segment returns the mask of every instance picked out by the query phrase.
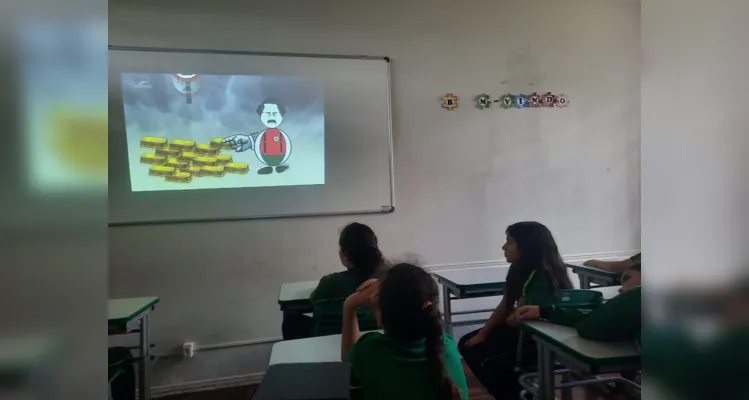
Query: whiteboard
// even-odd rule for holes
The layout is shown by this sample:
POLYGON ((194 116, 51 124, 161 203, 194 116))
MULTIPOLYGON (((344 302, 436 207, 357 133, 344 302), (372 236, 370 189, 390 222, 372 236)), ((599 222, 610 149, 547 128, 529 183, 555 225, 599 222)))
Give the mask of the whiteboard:
POLYGON ((390 95, 390 58, 384 57, 319 55, 118 47, 109 47, 109 225, 119 225, 343 214, 394 212, 393 151, 390 95), (236 158, 245 157, 247 168, 243 176, 226 174, 225 180, 197 177, 187 184, 165 185, 146 172, 153 166, 143 165, 138 155, 154 149, 139 148, 138 141, 144 137, 166 138, 171 143, 185 139, 199 143, 207 140, 264 131, 257 107, 271 97, 284 104, 289 143, 288 171, 281 174, 277 168, 266 175, 258 175, 268 166, 259 154, 257 160, 251 157, 253 150, 242 153, 225 150, 236 158), (194 73, 204 78, 188 101, 177 84, 164 88, 160 76, 190 77, 194 73), (316 83, 322 90, 312 93, 286 83, 300 81, 316 83), (163 92, 145 92, 146 100, 133 99, 132 90, 163 88, 163 92), (317 148, 311 145, 313 128, 319 126, 323 139, 317 148), (314 108, 322 110, 319 118, 303 117, 314 108), (302 178, 316 168, 320 169, 313 179, 305 182, 302 178), (305 157, 323 160, 323 164, 307 162, 305 157))

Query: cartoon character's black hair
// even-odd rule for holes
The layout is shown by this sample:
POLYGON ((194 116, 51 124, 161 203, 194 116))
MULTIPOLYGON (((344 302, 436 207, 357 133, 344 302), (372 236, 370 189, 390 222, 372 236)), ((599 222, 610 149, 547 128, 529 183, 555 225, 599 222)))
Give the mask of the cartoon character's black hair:
POLYGON ((286 111, 285 107, 279 102, 272 98, 266 98, 263 102, 259 104, 256 110, 257 115, 262 115, 264 108, 265 104, 273 104, 277 106, 282 117, 283 116, 285 115, 286 111))
POLYGON ((507 278, 507 291, 506 296, 511 305, 522 296, 522 287, 534 270, 538 274, 543 274, 549 282, 555 295, 558 289, 572 289, 572 284, 568 275, 567 267, 564 263, 559 252, 558 247, 550 230, 543 224, 533 221, 513 223, 506 230, 506 234, 514 240, 517 245, 520 255, 520 273, 512 276, 507 278))
POLYGON ((378 246, 378 238, 369 226, 355 222, 348 225, 341 230, 339 240, 339 246, 341 251, 351 263, 354 269, 363 271, 370 277, 386 264, 381 252, 378 246))
POLYGON ((442 322, 438 308, 439 291, 436 282, 426 271, 412 264, 400 263, 389 269, 380 283, 378 303, 381 316, 381 322, 386 334, 394 339, 406 342, 413 342, 424 339, 436 396, 435 399, 445 400, 460 399, 460 393, 449 374, 446 367, 444 350, 442 322))

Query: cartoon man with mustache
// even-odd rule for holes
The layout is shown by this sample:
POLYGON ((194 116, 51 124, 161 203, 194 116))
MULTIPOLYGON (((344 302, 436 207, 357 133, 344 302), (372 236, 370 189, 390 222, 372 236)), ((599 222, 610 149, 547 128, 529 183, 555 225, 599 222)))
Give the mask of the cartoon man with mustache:
POLYGON ((279 102, 272 99, 267 99, 258 106, 256 111, 262 123, 267 129, 247 135, 241 134, 230 136, 222 140, 225 143, 229 143, 236 152, 243 152, 250 149, 254 150, 257 157, 266 167, 259 169, 257 173, 261 175, 271 174, 274 170, 280 174, 288 169, 289 165, 283 165, 288 159, 292 150, 291 142, 287 134, 278 128, 286 113, 284 106, 279 102))

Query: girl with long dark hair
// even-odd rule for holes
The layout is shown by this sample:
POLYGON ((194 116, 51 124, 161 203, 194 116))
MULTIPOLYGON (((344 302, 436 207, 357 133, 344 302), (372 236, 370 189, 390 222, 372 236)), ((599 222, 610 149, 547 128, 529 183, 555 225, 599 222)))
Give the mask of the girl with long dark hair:
POLYGON ((370 280, 345 301, 344 308, 341 359, 350 362, 356 385, 361 385, 363 399, 371 400, 420 400, 468 400, 467 384, 456 343, 449 335, 443 332, 442 323, 437 305, 439 294, 437 284, 429 274, 417 266, 403 263, 393 266, 381 281, 370 280), (374 307, 384 333, 370 332, 360 336, 355 310, 361 307, 374 307))
MULTIPOLYGON (((553 236, 547 227, 537 222, 519 222, 509 226, 506 231, 507 240, 503 247, 505 257, 510 266, 506 279, 506 287, 504 295, 500 303, 482 328, 466 335, 460 340, 459 347, 461 353, 474 374, 494 397, 504 399, 517 399, 520 388, 514 372, 519 336, 518 322, 513 313, 516 306, 527 305, 544 305, 557 303, 557 292, 561 289, 571 289, 572 285, 553 236)), ((524 361, 531 363, 535 361, 535 345, 531 339, 526 337, 523 342, 522 356, 524 361)))
MULTIPOLYGON (((309 299, 313 303, 324 300, 344 299, 356 291, 362 283, 373 277, 383 269, 386 263, 378 245, 378 239, 374 232, 369 226, 355 222, 349 224, 342 229, 339 238, 339 259, 345 270, 329 274, 322 278, 309 299)), ((311 336, 314 329, 314 319, 299 313, 291 313, 284 316, 282 331, 284 340, 298 339, 311 336)))

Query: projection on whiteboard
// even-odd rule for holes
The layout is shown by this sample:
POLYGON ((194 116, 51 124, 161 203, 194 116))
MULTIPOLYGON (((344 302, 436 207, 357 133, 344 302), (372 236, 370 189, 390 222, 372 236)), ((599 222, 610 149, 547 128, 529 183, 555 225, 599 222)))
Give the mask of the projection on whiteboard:
POLYGON ((128 73, 121 76, 129 162, 131 191, 151 191, 311 185, 325 184, 324 86, 316 79, 295 77, 185 74, 154 74, 128 73))

